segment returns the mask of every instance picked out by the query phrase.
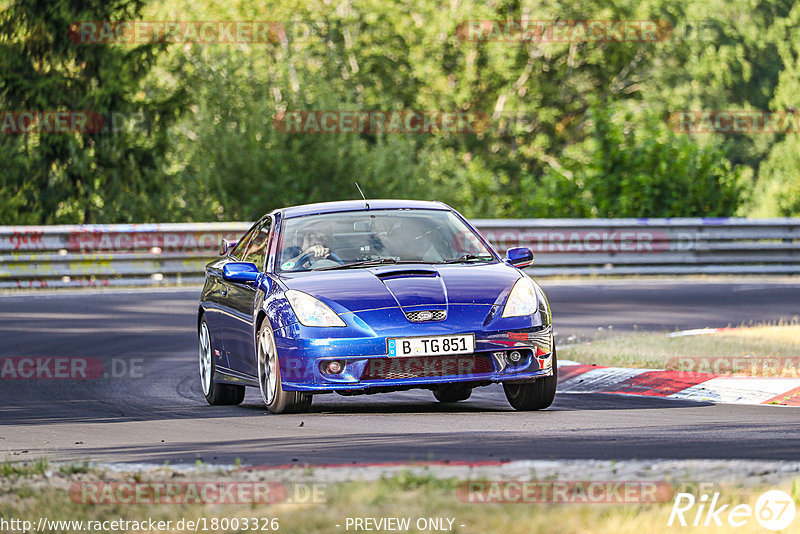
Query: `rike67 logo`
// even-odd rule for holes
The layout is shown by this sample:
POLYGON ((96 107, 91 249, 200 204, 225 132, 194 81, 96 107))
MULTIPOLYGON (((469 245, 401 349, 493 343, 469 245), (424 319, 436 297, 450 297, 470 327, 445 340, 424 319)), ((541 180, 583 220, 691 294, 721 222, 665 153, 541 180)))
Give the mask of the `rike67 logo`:
POLYGON ((796 510, 793 498, 786 492, 779 490, 771 490, 762 494, 758 499, 754 507, 747 504, 720 504, 720 493, 716 492, 711 495, 703 492, 698 499, 691 493, 677 493, 674 502, 667 525, 701 527, 713 526, 738 528, 747 525, 754 519, 764 528, 771 531, 777 531, 784 530, 792 524, 795 518, 796 510))

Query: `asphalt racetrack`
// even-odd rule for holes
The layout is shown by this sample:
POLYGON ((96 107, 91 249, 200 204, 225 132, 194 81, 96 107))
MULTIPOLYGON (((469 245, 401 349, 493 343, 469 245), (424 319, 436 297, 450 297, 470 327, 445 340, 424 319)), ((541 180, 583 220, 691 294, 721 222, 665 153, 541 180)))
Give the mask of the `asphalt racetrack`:
MULTIPOLYGON (((345 398, 335 394, 316 396, 310 414, 273 416, 266 413, 256 389, 249 389, 242 407, 211 407, 203 400, 198 379, 196 317, 199 288, 187 289, 20 293, 0 296, 0 358, 79 356, 102 360, 105 375, 93 380, 0 378, 0 452, 3 460, 22 461, 45 456, 51 460, 187 464, 200 459, 211 464, 232 464, 237 459, 248 465, 333 464, 415 461, 495 461, 525 459, 756 459, 797 460, 800 443, 800 411, 772 406, 718 405, 654 398, 598 394, 561 394, 547 412, 513 412, 498 385, 477 389, 468 402, 441 406, 427 390, 345 398)), ((800 284, 783 280, 711 281, 623 281, 541 282, 552 303, 559 344, 572 335, 585 340, 612 325, 615 332, 636 329, 667 331, 790 318, 800 314, 800 284)))

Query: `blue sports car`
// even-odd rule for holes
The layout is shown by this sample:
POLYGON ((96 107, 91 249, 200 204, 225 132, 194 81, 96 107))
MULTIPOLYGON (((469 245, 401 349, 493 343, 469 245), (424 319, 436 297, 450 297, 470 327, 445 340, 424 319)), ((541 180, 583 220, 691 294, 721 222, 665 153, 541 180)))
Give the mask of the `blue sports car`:
POLYGON ((533 254, 528 248, 513 248, 503 258, 460 214, 442 202, 367 200, 314 204, 275 210, 257 221, 237 243, 222 242, 221 258, 208 264, 198 312, 199 362, 202 389, 209 404, 241 404, 246 386, 258 387, 270 413, 308 411, 314 395, 334 392, 345 395, 386 392, 418 388, 429 389, 440 402, 466 401, 475 387, 501 382, 508 400, 516 410, 536 410, 550 407, 556 393, 557 369, 549 303, 539 285, 519 269, 533 263, 533 254))

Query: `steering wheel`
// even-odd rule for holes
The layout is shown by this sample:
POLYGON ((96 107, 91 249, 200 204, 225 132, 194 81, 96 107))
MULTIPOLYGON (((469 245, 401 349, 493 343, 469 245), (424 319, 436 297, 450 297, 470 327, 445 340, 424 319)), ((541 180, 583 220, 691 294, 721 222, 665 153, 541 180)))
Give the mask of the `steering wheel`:
POLYGON ((315 258, 313 252, 308 252, 303 254, 297 259, 295 267, 304 267, 307 262, 309 267, 320 261, 329 260, 333 263, 341 265, 345 263, 342 259, 335 254, 331 252, 329 254, 326 258, 315 258))

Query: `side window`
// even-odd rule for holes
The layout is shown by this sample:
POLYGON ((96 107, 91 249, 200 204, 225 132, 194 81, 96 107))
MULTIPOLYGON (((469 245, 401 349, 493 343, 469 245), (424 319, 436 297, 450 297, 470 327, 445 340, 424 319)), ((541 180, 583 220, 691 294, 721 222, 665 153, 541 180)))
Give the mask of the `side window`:
POLYGON ((247 232, 237 243, 233 250, 231 251, 230 255, 237 260, 241 260, 244 254, 248 247, 248 245, 253 236, 258 229, 261 223, 257 223, 247 231, 247 232))
POLYGON ((264 270, 271 225, 271 219, 267 218, 261 224, 249 243, 247 249, 244 255, 243 261, 254 263, 260 270, 264 270))

